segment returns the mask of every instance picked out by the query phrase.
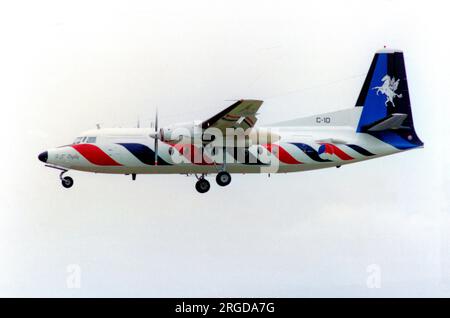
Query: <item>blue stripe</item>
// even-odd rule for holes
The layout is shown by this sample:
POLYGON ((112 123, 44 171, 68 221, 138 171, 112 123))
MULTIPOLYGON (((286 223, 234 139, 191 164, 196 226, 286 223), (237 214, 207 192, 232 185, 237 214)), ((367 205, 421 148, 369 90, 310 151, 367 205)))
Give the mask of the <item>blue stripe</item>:
POLYGON ((317 151, 315 150, 310 146, 306 144, 302 143, 291 143, 300 149, 309 157, 313 160, 315 161, 322 162, 331 162, 331 160, 325 159, 320 158, 320 157, 317 151))
POLYGON ((363 148, 357 145, 351 144, 347 144, 345 145, 351 148, 355 151, 363 155, 368 156, 373 156, 374 154, 363 148))
MULTIPOLYGON (((136 143, 117 143, 120 145, 124 147, 131 153, 140 161, 145 164, 150 165, 155 165, 155 152, 148 147, 142 144, 136 143)), ((170 165, 169 163, 164 160, 163 160, 159 155, 157 159, 158 161, 158 165, 170 165)))

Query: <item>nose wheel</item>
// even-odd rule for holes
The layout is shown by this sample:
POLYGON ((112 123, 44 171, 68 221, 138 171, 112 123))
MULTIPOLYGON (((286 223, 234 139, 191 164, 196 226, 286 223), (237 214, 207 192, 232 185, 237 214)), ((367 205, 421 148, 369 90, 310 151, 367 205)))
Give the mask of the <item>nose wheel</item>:
POLYGON ((68 176, 66 177, 65 177, 61 179, 62 185, 65 188, 69 188, 73 186, 74 182, 72 178, 68 176))
POLYGON ((66 188, 71 188, 73 186, 74 182, 72 178, 68 176, 64 177, 63 176, 67 171, 68 170, 63 170, 60 175, 60 179, 63 187, 66 188))

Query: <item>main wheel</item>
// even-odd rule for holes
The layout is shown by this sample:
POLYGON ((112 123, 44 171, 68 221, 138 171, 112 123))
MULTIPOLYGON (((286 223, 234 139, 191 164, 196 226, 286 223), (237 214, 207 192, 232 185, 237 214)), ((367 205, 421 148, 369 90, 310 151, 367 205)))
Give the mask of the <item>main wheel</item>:
POLYGON ((210 188, 210 184, 208 180, 202 178, 197 181, 195 186, 196 190, 200 193, 206 193, 210 188))
POLYGON ((222 171, 218 173, 216 177, 216 181, 219 186, 226 186, 230 184, 231 180, 231 176, 228 172, 224 171, 222 171))
POLYGON ((63 187, 68 188, 72 187, 74 183, 73 179, 72 178, 67 176, 68 177, 65 177, 61 180, 62 184, 63 187))

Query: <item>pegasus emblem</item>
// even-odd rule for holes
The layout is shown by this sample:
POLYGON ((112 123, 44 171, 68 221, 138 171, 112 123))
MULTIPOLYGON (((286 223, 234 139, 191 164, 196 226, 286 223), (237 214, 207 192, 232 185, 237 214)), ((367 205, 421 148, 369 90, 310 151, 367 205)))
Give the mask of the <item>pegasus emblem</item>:
POLYGON ((390 77, 389 75, 385 75, 382 79, 383 84, 380 86, 373 87, 372 89, 377 89, 376 93, 378 96, 380 92, 381 93, 383 94, 387 97, 385 103, 386 108, 388 106, 387 102, 391 102, 392 106, 395 107, 394 99, 395 97, 402 98, 402 94, 397 94, 395 91, 397 90, 399 83, 400 79, 395 80, 395 77, 390 77))

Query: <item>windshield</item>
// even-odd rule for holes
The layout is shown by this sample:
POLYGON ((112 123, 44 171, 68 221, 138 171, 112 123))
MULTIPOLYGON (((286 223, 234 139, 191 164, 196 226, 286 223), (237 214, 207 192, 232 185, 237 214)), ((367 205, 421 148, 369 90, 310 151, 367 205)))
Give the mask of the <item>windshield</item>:
POLYGON ((73 142, 73 144, 88 143, 96 143, 96 137, 94 136, 87 136, 83 137, 77 137, 73 142))

